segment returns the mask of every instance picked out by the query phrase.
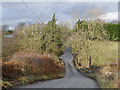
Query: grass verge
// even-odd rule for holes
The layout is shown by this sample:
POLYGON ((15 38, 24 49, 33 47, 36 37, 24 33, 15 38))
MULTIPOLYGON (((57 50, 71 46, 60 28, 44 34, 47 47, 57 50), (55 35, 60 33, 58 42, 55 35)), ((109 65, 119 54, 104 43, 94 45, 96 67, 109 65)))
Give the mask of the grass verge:
MULTIPOLYGON (((92 64, 89 68, 87 67, 82 67, 82 64, 85 61, 81 61, 83 62, 79 64, 76 65, 78 72, 79 71, 91 78, 96 80, 99 84, 100 87, 103 88, 118 88, 118 42, 108 41, 94 41, 93 45, 92 54, 92 64)), ((76 56, 75 59, 78 59, 76 56)), ((80 54, 78 51, 78 55, 80 54)), ((79 62, 81 62, 80 59, 79 62)), ((76 64, 76 62, 74 63, 76 64)))

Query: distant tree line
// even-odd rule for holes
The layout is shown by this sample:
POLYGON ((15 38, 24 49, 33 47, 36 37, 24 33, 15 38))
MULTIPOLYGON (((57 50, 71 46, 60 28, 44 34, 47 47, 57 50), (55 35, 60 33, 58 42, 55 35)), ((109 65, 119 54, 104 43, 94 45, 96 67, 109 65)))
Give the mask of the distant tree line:
POLYGON ((109 40, 120 40, 120 33, 119 35, 120 29, 120 23, 105 23, 104 25, 106 32, 107 30, 109 40))
MULTIPOLYGON (((96 28, 96 29, 100 29, 101 28, 107 31, 107 32, 106 34, 108 34, 107 37, 108 40, 120 40, 120 34, 119 34, 119 31, 120 31, 120 23, 105 23, 104 21, 102 27, 96 28), (102 28, 103 27, 103 28, 102 28)), ((76 23, 73 29, 73 31, 77 32, 78 31, 81 29, 82 30, 85 31, 85 30, 88 31, 88 24, 89 22, 87 22, 85 20, 81 20, 79 19, 76 23)), ((97 24, 96 24, 96 27, 100 26, 99 23, 96 22, 97 24)), ((97 39, 96 37, 92 39, 97 39)), ((97 30, 96 30, 97 31, 97 30)), ((94 33, 95 34, 95 33, 94 33)))

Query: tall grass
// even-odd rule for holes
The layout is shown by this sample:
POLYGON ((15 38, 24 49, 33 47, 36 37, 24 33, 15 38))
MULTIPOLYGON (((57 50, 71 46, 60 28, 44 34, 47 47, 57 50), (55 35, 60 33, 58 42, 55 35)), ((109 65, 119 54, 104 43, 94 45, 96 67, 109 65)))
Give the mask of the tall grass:
POLYGON ((2 57, 4 60, 8 60, 9 56, 11 55, 15 52, 19 51, 19 47, 17 43, 19 43, 15 41, 17 40, 14 38, 2 37, 2 57))
POLYGON ((94 42, 93 45, 92 55, 94 56, 94 60, 93 64, 96 65, 105 65, 109 64, 113 62, 116 62, 118 59, 118 42, 108 41, 92 41, 94 42))

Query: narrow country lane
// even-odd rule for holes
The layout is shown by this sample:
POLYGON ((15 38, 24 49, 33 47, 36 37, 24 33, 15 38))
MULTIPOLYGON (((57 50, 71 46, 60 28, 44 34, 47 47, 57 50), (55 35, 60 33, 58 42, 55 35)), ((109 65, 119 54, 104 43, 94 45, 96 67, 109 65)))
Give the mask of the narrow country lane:
POLYGON ((26 86, 22 87, 19 88, 98 88, 98 84, 96 83, 97 82, 85 76, 77 71, 76 71, 75 67, 72 62, 73 62, 73 56, 71 52, 71 48, 67 48, 62 56, 63 60, 64 60, 66 69, 66 73, 65 77, 60 79, 47 81, 41 82, 40 82, 26 86))

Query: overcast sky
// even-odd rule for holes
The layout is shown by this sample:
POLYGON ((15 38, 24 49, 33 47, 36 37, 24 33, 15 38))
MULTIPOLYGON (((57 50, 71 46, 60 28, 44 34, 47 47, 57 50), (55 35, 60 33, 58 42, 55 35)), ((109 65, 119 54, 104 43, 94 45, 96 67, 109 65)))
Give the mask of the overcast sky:
POLYGON ((101 17, 102 19, 109 20, 117 20, 118 16, 118 3, 116 2, 84 2, 85 3, 79 2, 59 2, 54 3, 50 2, 46 3, 40 2, 25 2, 25 4, 21 2, 3 2, 2 5, 2 23, 5 24, 13 25, 13 26, 20 22, 32 22, 39 21, 46 22, 50 20, 51 20, 53 13, 56 13, 56 17, 59 22, 62 21, 68 20, 68 21, 72 19, 76 12, 77 15, 79 15, 79 18, 83 18, 85 14, 85 13, 88 9, 99 8, 104 12, 101 17), (26 5, 28 6, 25 6, 26 5))

